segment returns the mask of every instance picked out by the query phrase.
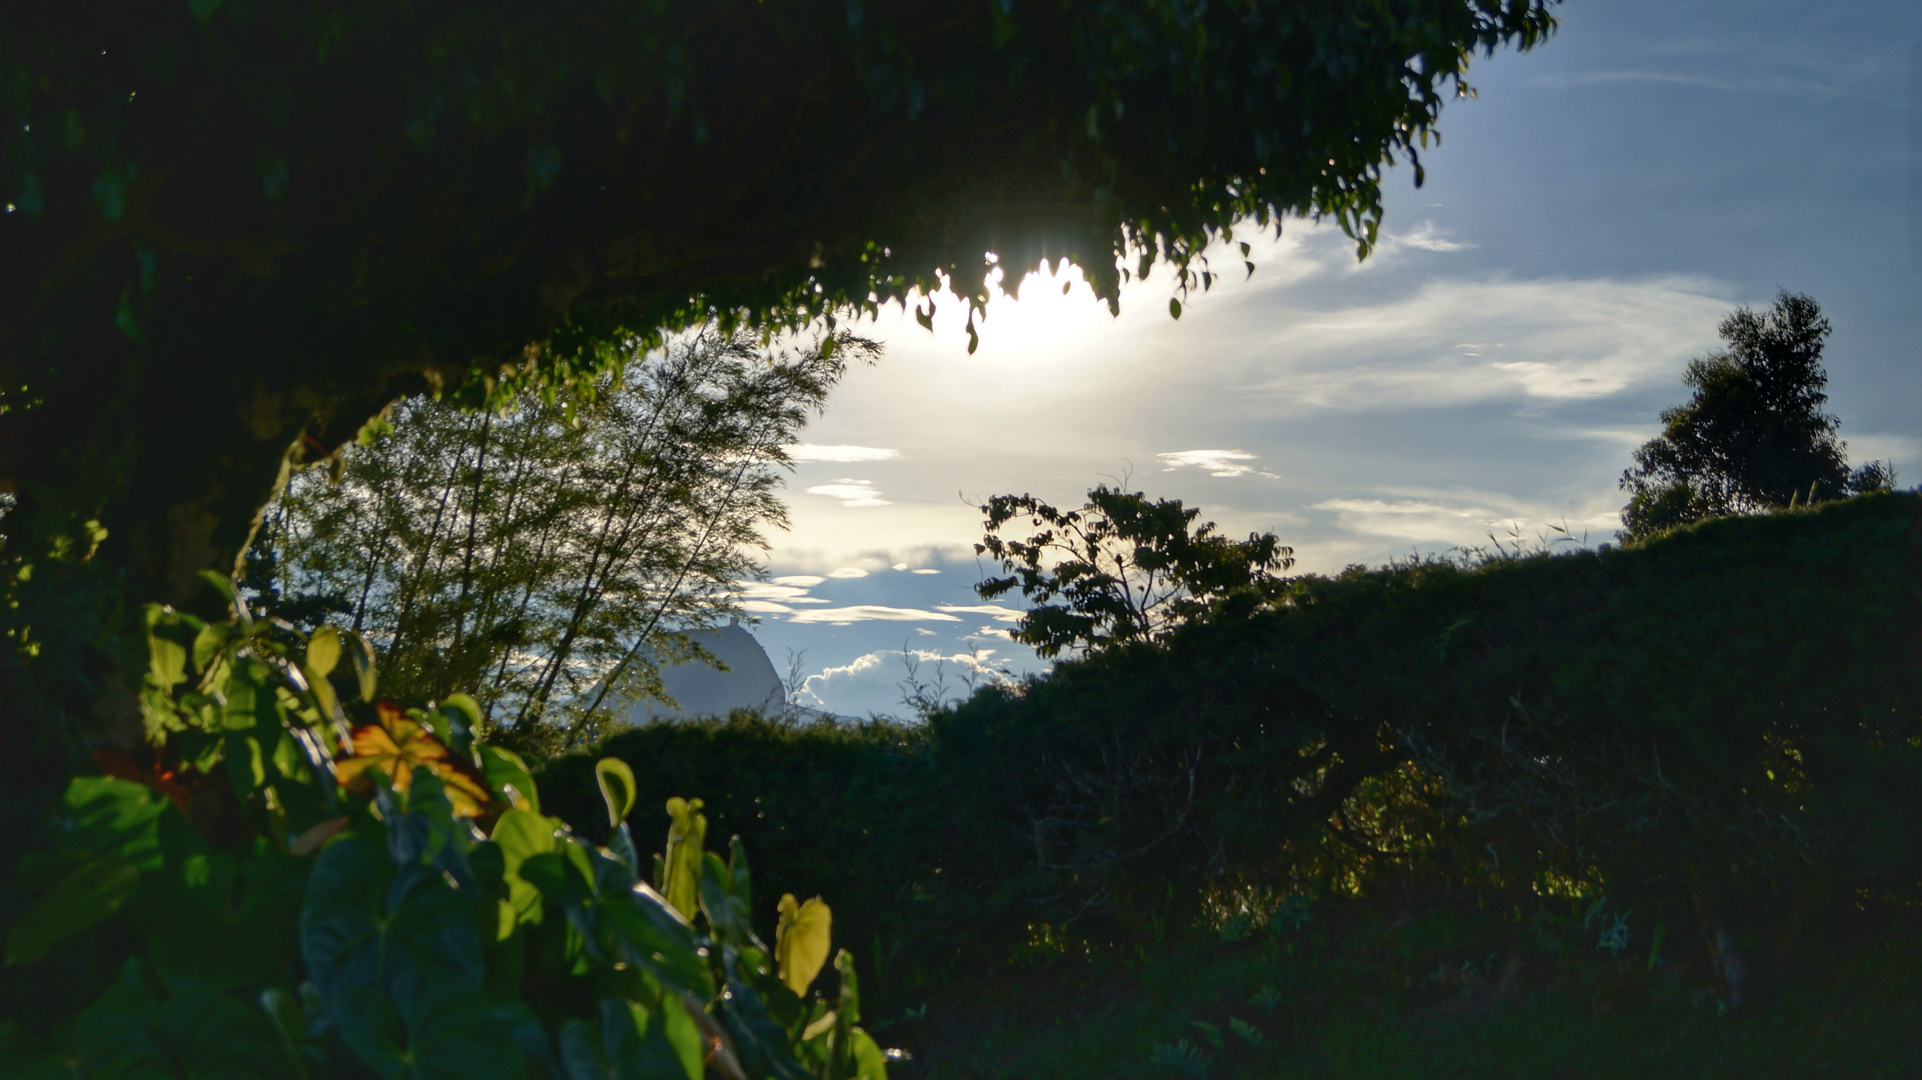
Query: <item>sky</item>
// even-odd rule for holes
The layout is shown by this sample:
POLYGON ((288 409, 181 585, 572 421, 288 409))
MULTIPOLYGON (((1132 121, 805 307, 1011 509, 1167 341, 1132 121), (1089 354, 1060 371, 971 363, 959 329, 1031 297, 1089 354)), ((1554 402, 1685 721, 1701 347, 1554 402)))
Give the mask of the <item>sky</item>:
POLYGON ((1166 275, 1131 284, 1114 319, 1068 267, 991 304, 977 353, 967 356, 959 303, 940 305, 932 335, 896 309, 860 329, 886 346, 880 363, 851 371, 807 433, 786 493, 792 528, 771 537, 767 581, 748 592, 754 631, 779 670, 805 680, 802 703, 849 715, 904 714, 904 680, 952 696, 998 671, 1024 673, 1046 666, 1007 637, 1021 598, 982 601, 971 588, 994 568, 976 562, 983 499, 1021 491, 1070 507, 1103 481, 1197 506, 1231 536, 1271 530, 1296 550, 1296 572, 1322 572, 1499 539, 1569 536, 1594 546, 1613 538, 1630 451, 1657 432, 1659 410, 1685 400, 1682 366, 1718 346, 1717 323, 1737 305, 1766 306, 1780 289, 1812 294, 1836 327, 1826 353, 1830 398, 1853 462, 1891 460, 1905 488, 1922 478, 1922 6, 1907 0, 1839 2, 1575 0, 1558 9, 1563 27, 1540 49, 1478 60, 1470 74, 1479 96, 1447 105, 1420 190, 1405 166, 1387 173, 1383 243, 1364 263, 1337 229, 1290 220, 1278 238, 1250 224, 1235 237, 1255 244, 1253 277, 1233 273, 1170 318, 1166 275))

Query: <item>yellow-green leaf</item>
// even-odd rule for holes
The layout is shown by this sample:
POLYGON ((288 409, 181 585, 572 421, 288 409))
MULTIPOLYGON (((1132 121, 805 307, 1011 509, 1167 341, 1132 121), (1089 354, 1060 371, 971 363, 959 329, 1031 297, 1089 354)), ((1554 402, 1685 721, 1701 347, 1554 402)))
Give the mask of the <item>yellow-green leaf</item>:
POLYGON ((332 627, 322 626, 310 636, 306 650, 306 667, 310 672, 323 678, 331 674, 338 662, 341 651, 341 644, 338 632, 332 627))
POLYGON ((779 977, 796 995, 804 995, 826 963, 831 945, 831 910, 819 897, 798 904, 793 894, 784 894, 780 901, 775 950, 779 977))
POLYGON ((606 757, 599 760, 595 767, 596 778, 607 808, 611 826, 618 826, 631 812, 636 796, 636 784, 631 768, 622 760, 612 757, 606 757))
POLYGON ((851 1031, 850 1045, 855 1069, 853 1076, 854 1080, 886 1080, 885 1054, 868 1033, 858 1027, 851 1031))
POLYGON ((690 922, 697 912, 705 842, 706 818, 698 812, 704 804, 700 799, 688 800, 676 797, 668 800, 666 808, 671 820, 662 867, 664 880, 660 884, 660 891, 674 909, 690 922))
POLYGON ((302 672, 320 710, 322 722, 331 721, 338 706, 338 698, 331 684, 323 674, 315 670, 310 666, 304 666, 302 672))

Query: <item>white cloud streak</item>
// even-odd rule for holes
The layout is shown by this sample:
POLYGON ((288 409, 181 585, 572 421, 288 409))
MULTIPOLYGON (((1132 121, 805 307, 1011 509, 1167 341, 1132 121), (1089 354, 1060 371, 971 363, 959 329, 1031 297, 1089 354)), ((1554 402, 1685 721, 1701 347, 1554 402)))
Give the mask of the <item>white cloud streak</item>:
POLYGON ((1669 278, 1645 281, 1430 281, 1409 297, 1319 314, 1303 312, 1285 336, 1286 350, 1248 372, 1255 377, 1241 389, 1281 403, 1316 408, 1442 407, 1503 398, 1565 400, 1599 398, 1656 378, 1676 379, 1686 359, 1713 343, 1713 329, 1729 306, 1722 290, 1697 279, 1669 278), (1443 341, 1488 343, 1444 346, 1443 341))
POLYGON ((855 605, 844 607, 811 609, 797 613, 788 621, 800 624, 848 625, 858 622, 879 620, 886 621, 929 621, 960 622, 956 616, 926 610, 875 605, 855 605))
POLYGON ((849 444, 834 444, 830 445, 803 443, 782 446, 791 459, 797 463, 812 462, 850 463, 900 459, 901 455, 898 450, 849 444))
POLYGON ((996 621, 1011 623, 1016 622, 1027 613, 997 605, 987 604, 966 606, 960 605, 937 605, 937 610, 949 613, 961 613, 991 615, 996 621))
POLYGON ((860 508, 890 506, 891 502, 880 497, 882 493, 873 488, 870 481, 843 479, 832 484, 811 486, 806 489, 807 493, 837 499, 847 508, 860 508))
POLYGON ((1241 450, 1216 450, 1204 449, 1161 453, 1157 455, 1164 465, 1163 471, 1174 471, 1187 467, 1196 467, 1215 477, 1230 478, 1246 475, 1254 471, 1253 466, 1241 463, 1256 460, 1256 456, 1241 450))

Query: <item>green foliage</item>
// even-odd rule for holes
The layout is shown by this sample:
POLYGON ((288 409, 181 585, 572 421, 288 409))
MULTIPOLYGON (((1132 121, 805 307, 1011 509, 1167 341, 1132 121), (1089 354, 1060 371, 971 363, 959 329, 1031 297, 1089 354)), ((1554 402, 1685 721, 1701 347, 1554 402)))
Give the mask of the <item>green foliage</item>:
POLYGON ((721 334, 710 328, 628 362, 620 374, 593 383, 591 398, 518 395, 499 411, 469 412, 423 396, 396 405, 384 430, 327 463, 300 471, 270 509, 254 550, 270 553, 273 578, 256 580, 268 616, 335 616, 380 644, 389 693, 405 698, 446 698, 458 687, 472 688, 493 739, 531 748, 591 734, 605 716, 601 706, 661 692, 655 662, 690 656, 684 629, 729 613, 737 580, 753 577, 764 526, 783 526, 786 512, 776 493, 789 444, 851 359, 873 359, 877 346, 845 333, 798 352, 765 350, 744 333, 721 334))
POLYGON ((1148 501, 1142 493, 1127 493, 1102 485, 1091 491, 1084 508, 1064 512, 1032 496, 994 495, 983 507, 985 537, 974 549, 1001 563, 1011 576, 987 579, 976 587, 982 598, 995 599, 1018 587, 1025 598, 1036 603, 1018 622, 1014 637, 1049 658, 1067 649, 1090 651, 1125 643, 1154 642, 1206 611, 1210 602, 1230 592, 1266 582, 1270 571, 1292 566, 1292 549, 1281 545, 1273 534, 1254 534, 1240 543, 1214 534, 1214 523, 1193 524, 1200 512, 1175 500, 1148 501), (1036 531, 1026 541, 1002 539, 998 532, 1012 520, 1025 516, 1036 531))
POLYGON ((1894 488, 1892 468, 1876 461, 1851 472, 1846 465, 1846 445, 1837 438, 1838 420, 1822 412, 1827 376, 1821 365, 1822 349, 1832 327, 1811 297, 1783 292, 1766 312, 1738 307, 1718 328, 1728 350, 1690 361, 1683 380, 1694 392, 1689 403, 1663 411, 1664 432, 1635 451, 1636 466, 1622 474, 1621 487, 1632 495, 1624 511, 1623 540, 1639 540, 1675 526, 1708 518, 1826 500, 1894 488))
POLYGON ((404 712, 382 701, 371 724, 350 725, 338 699, 317 695, 347 636, 335 631, 306 637, 253 618, 238 601, 230 623, 209 623, 157 607, 149 612, 150 659, 143 705, 156 738, 151 767, 129 756, 102 761, 127 776, 73 778, 34 847, 9 868, 6 889, 30 903, 7 929, 0 1073, 39 1077, 373 1077, 460 1080, 635 1078, 759 1077, 886 1080, 885 1058, 862 1029, 855 971, 844 949, 828 992, 810 988, 828 948, 825 914, 809 923, 802 981, 790 942, 779 961, 755 933, 746 852, 737 839, 726 863, 703 851, 699 802, 677 801, 675 860, 691 861, 701 904, 680 910, 644 883, 625 822, 636 786, 624 763, 601 763, 616 838, 608 847, 584 843, 560 819, 541 816, 533 782, 516 756, 476 746, 471 700, 404 712))
POLYGON ((0 42, 0 316, 0 377, 11 407, 0 419, 0 473, 18 493, 18 539, 35 560, 98 522, 134 596, 185 601, 191 572, 239 552, 291 446, 295 460, 341 446, 390 400, 426 388, 468 401, 594 380, 630 348, 715 316, 780 327, 954 287, 980 312, 989 270, 1072 257, 1111 298, 1127 265, 1174 260, 1186 289, 1214 282, 1200 251, 1244 221, 1304 213, 1336 219, 1365 251, 1377 233, 1383 165, 1420 155, 1477 51, 1540 43, 1554 27, 1547 1, 1391 0, 1373 17, 1299 4, 1113 6, 1056 0, 1021 7, 948 3, 592 3, 557 14, 506 3, 412 6, 306 4, 259 14, 251 3, 201 1, 144 8, 108 23, 54 7, 7 20, 0 42))

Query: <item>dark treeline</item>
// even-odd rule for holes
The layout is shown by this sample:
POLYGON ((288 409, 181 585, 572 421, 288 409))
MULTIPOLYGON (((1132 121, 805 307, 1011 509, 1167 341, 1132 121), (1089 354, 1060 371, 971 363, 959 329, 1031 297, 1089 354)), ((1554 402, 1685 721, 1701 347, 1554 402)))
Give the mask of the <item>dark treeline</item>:
MULTIPOLYGON (((1295 579, 1265 598, 1244 592, 1157 645, 1123 646, 1064 664, 1013 693, 992 688, 921 726, 792 727, 749 717, 624 731, 595 749, 630 761, 641 786, 634 823, 650 830, 668 796, 703 796, 716 835, 741 834, 764 888, 831 899, 838 939, 861 945, 875 993, 900 1007, 982 986, 1039 948, 1077 956, 1124 948, 1173 928, 1274 911, 1293 897, 1329 902, 1394 892, 1397 904, 1466 894, 1485 907, 1599 896, 1638 915, 1625 947, 1684 966, 1728 1008, 1770 999, 1830 937, 1915 902, 1922 873, 1922 790, 1912 784, 1922 753, 1922 497, 1882 494, 1795 512, 1715 520, 1634 547, 1468 563, 1430 560, 1295 579)), ((540 773, 551 811, 573 821, 593 820, 592 754, 554 759, 540 773)))

